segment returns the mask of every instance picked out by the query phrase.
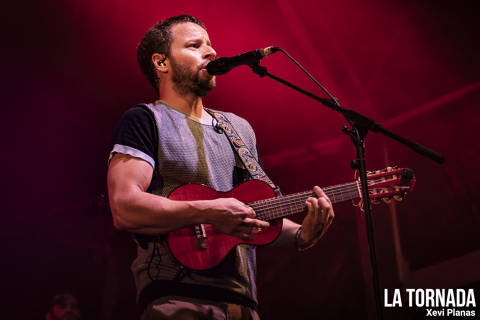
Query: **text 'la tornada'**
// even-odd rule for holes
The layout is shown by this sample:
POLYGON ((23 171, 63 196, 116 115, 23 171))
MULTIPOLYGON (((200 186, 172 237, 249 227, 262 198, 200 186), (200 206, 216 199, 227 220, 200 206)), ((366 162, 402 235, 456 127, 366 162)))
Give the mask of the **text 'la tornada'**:
MULTIPOLYGON (((432 307, 436 308, 443 307, 476 307, 475 295, 473 289, 405 289, 408 307, 432 307)), ((392 296, 389 296, 388 289, 384 289, 384 307, 403 307, 404 303, 400 289, 394 289, 392 296)))

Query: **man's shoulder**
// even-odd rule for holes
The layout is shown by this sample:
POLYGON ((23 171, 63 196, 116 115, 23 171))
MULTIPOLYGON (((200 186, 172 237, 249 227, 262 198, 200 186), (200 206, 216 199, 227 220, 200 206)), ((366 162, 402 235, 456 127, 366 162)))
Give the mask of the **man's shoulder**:
POLYGON ((248 121, 244 118, 234 113, 230 112, 222 112, 228 119, 232 121, 233 120, 235 121, 244 122, 248 124, 248 121))
POLYGON ((124 112, 123 117, 125 119, 134 119, 139 120, 144 119, 148 119, 152 118, 152 113, 147 106, 147 104, 138 104, 132 107, 131 107, 124 112))
POLYGON ((235 114, 235 113, 223 111, 215 109, 210 109, 213 111, 219 112, 225 116, 232 124, 235 128, 239 126, 245 127, 245 128, 249 130, 253 130, 249 122, 244 118, 235 114))

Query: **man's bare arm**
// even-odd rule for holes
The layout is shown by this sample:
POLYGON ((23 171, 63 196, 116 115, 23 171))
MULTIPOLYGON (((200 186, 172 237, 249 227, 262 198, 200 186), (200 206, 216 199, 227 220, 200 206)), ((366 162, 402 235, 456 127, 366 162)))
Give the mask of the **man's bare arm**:
POLYGON ((252 209, 236 199, 230 198, 223 198, 214 200, 196 201, 176 201, 148 193, 146 191, 152 179, 153 169, 148 163, 140 159, 124 154, 116 154, 110 162, 107 179, 111 211, 116 228, 132 232, 155 235, 167 233, 171 231, 195 224, 204 223, 212 224, 225 233, 247 240, 251 239, 253 227, 267 227, 268 223, 252 218, 256 215, 252 209))

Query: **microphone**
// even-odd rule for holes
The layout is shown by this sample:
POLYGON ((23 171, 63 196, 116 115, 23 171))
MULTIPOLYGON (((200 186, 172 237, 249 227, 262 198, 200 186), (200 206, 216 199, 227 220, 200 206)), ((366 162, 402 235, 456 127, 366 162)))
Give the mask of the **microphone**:
POLYGON ((232 69, 241 65, 249 65, 258 63, 261 59, 280 50, 280 47, 271 46, 269 47, 248 52, 232 57, 222 57, 215 60, 207 64, 206 69, 210 75, 222 75, 227 73, 232 69))

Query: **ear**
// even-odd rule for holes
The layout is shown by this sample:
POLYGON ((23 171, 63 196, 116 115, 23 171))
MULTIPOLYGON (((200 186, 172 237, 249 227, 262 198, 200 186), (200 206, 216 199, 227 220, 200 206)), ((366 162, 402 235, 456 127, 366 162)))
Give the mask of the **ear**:
POLYGON ((152 55, 152 62, 154 66, 157 71, 163 73, 167 73, 168 71, 168 67, 167 58, 164 54, 156 53, 152 55))

